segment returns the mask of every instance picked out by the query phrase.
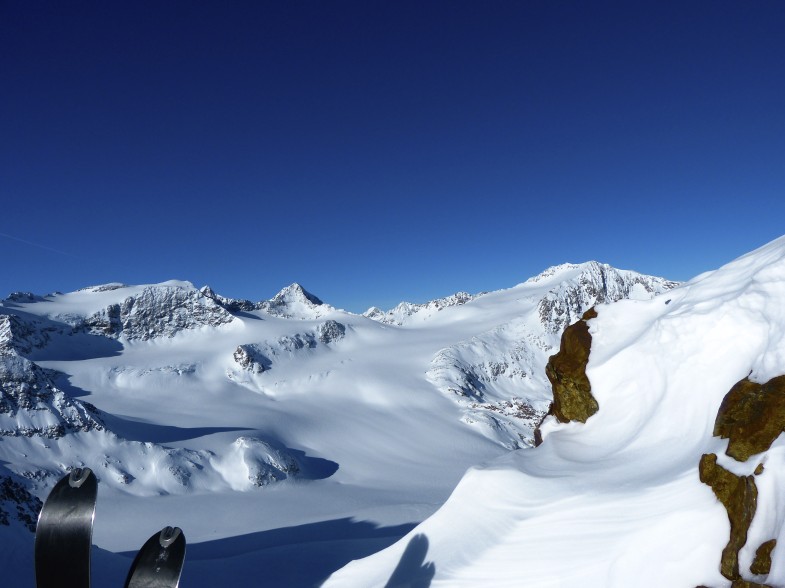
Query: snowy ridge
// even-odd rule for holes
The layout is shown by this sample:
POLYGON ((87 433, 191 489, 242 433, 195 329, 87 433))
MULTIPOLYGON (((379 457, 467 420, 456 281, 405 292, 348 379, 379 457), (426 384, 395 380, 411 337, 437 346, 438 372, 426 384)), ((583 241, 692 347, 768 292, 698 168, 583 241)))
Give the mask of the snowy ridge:
POLYGON ((676 287, 678 283, 661 278, 639 274, 628 270, 619 270, 608 265, 594 261, 581 264, 564 264, 550 268, 526 283, 539 284, 556 282, 556 284, 538 304, 538 310, 541 321, 550 333, 558 333, 581 316, 585 310, 596 304, 605 304, 628 298, 639 299, 647 299, 676 287))
POLYGON ((405 556, 408 546, 425 544, 406 579, 411 582, 426 581, 433 586, 520 586, 523 577, 530 586, 580 586, 610 588, 632 586, 731 586, 731 579, 720 574, 720 558, 729 540, 728 514, 698 470, 704 455, 717 455, 720 467, 757 485, 757 509, 740 552, 738 571, 732 586, 785 586, 785 564, 780 551, 785 545, 785 507, 780 498, 785 492, 785 439, 778 437, 771 446, 743 463, 725 455, 729 441, 714 436, 715 418, 730 388, 747 376, 760 384, 785 373, 785 238, 781 238, 715 271, 703 275, 663 296, 648 300, 630 300, 597 307, 598 316, 590 321, 591 351, 586 372, 600 410, 585 422, 560 423, 548 416, 541 428, 544 442, 538 448, 514 452, 468 472, 442 508, 390 548, 351 564, 332 576, 325 586, 382 586, 405 556), (758 548, 776 538, 771 564, 751 567, 758 548))
POLYGON ((363 315, 373 320, 386 324, 401 326, 417 321, 426 320, 444 309, 465 304, 483 294, 473 295, 463 292, 458 293, 421 304, 401 302, 396 307, 385 312, 376 307, 369 308, 363 315))

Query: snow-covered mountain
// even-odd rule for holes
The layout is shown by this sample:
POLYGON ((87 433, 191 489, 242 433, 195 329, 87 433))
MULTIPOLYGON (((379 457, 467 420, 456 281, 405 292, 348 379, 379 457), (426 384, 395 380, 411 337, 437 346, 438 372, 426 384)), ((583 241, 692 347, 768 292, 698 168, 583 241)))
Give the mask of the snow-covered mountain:
POLYGON ((555 397, 554 409, 540 427, 541 444, 535 449, 512 452, 469 470, 442 507, 391 547, 348 565, 325 582, 325 586, 383 586, 392 577, 403 584, 431 586, 571 586, 614 587, 638 586, 785 587, 785 501, 785 358, 785 236, 718 269, 702 275, 660 297, 597 306, 562 334, 560 349, 547 363, 555 397))
MULTIPOLYGON (((296 284, 261 302, 231 299, 183 281, 139 286, 111 284, 44 296, 17 292, 0 303, 0 368, 2 388, 0 458, 10 480, 30 496, 14 491, 23 514, 9 517, 15 544, 24 544, 25 519, 67 467, 90 466, 100 479, 99 508, 94 539, 103 550, 97 561, 97 584, 122 581, 128 557, 112 553, 132 551, 164 523, 184 528, 191 544, 184 579, 190 586, 206 586, 232 578, 248 582, 264 567, 273 586, 316 586, 345 563, 383 549, 440 508, 468 468, 509 454, 540 452, 549 443, 548 420, 542 428, 545 444, 533 451, 535 430, 546 414, 552 398, 546 367, 565 327, 593 306, 603 308, 620 299, 657 300, 681 290, 672 282, 591 262, 558 266, 512 288, 473 296, 463 293, 421 305, 403 303, 395 309, 356 315, 335 309, 296 284), (289 565, 295 554, 322 562, 305 568, 289 565), (232 564, 215 566, 217 556, 232 564)), ((32 577, 21 570, 12 577, 21 586, 32 586, 32 577)), ((354 573, 352 565, 335 580, 354 573)))

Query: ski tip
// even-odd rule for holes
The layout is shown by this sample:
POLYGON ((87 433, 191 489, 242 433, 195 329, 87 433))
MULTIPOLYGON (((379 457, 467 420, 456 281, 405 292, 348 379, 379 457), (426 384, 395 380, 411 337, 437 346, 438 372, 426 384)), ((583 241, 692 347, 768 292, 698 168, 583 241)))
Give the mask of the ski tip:
POLYGON ((184 535, 179 527, 174 527, 168 526, 161 530, 159 537, 159 543, 162 548, 168 548, 177 540, 179 536, 183 535, 183 540, 185 540, 184 535))
POLYGON ((78 467, 71 470, 69 474, 68 481, 70 488, 78 488, 82 486, 92 473, 91 469, 87 467, 83 468, 78 467))

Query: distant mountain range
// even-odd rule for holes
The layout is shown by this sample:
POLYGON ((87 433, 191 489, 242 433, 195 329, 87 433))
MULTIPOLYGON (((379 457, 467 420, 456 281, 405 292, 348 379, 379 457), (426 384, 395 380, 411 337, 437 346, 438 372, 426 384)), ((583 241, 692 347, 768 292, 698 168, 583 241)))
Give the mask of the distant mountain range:
POLYGON ((647 300, 677 287, 675 282, 591 262, 556 266, 510 289, 473 295, 464 292, 423 304, 402 303, 388 311, 372 308, 361 316, 336 309, 294 283, 269 300, 255 302, 226 298, 206 286, 200 289, 185 281, 136 286, 109 284, 45 296, 16 292, 0 302, 0 485, 0 524, 30 528, 40 499, 68 467, 89 466, 96 472, 102 488, 133 497, 212 495, 252 491, 287 479, 305 489, 333 482, 358 487, 359 496, 394 474, 404 482, 424 467, 433 472, 434 495, 445 499, 458 473, 482 458, 533 445, 534 430, 547 413, 552 394, 544 371, 549 356, 558 350, 560 334, 589 308, 625 299, 647 300), (447 458, 443 448, 450 446, 457 449, 447 458))

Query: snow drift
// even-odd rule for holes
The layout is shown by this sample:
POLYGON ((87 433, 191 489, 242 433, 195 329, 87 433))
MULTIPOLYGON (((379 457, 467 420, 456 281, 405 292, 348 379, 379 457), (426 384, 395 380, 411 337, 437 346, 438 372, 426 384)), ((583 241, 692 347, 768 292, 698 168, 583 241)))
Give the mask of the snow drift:
MULTIPOLYGON (((383 586, 393 576, 416 585, 449 586, 625 587, 630 586, 785 586, 785 500, 785 445, 781 415, 773 414, 776 439, 742 460, 732 457, 717 414, 730 390, 745 380, 762 385, 785 373, 785 237, 651 300, 626 300, 596 308, 597 317, 587 320, 592 345, 585 372, 599 410, 584 423, 548 416, 541 426, 542 445, 511 453, 486 465, 470 469, 443 507, 389 549, 350 564, 332 576, 325 586, 383 586), (731 493, 748 506, 745 514, 733 515, 731 493), (732 535, 746 515, 748 528, 741 537, 732 535), (756 505, 747 497, 755 486, 756 505)), ((749 418, 765 418, 766 410, 752 407, 749 418)), ((759 403, 756 389, 742 403, 759 403)), ((745 412, 736 408, 734 423, 745 412)))

